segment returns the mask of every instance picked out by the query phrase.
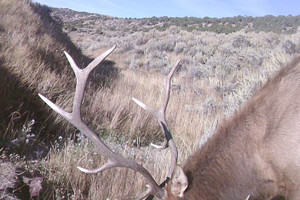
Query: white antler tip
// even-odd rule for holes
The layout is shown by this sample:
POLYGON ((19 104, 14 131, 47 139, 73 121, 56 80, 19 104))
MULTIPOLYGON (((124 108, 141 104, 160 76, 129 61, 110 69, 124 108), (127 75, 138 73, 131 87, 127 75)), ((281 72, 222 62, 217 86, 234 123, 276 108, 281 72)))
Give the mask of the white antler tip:
POLYGON ((158 149, 164 149, 167 148, 161 145, 159 145, 152 143, 150 145, 155 148, 158 149))
POLYGON ((38 94, 38 95, 43 101, 49 105, 53 104, 52 103, 50 100, 43 95, 39 93, 38 94))
POLYGON ((118 45, 114 45, 111 49, 115 49, 117 46, 118 45))
POLYGON ((69 56, 70 57, 69 53, 67 51, 63 51, 66 56, 68 57, 69 56))
POLYGON ((147 109, 147 106, 145 104, 138 100, 134 98, 131 99, 141 107, 144 109, 147 109))
POLYGON ((111 165, 110 164, 107 164, 99 168, 90 170, 88 169, 83 168, 78 166, 77 169, 78 169, 83 172, 86 173, 88 173, 93 174, 98 173, 107 169, 110 168, 115 167, 111 165), (109 168, 108 166, 109 165, 109 168))
POLYGON ((67 112, 55 104, 47 98, 41 94, 39 93, 38 92, 38 96, 51 108, 56 112, 63 116, 64 117, 68 120, 72 117, 72 114, 67 112))
POLYGON ((38 95, 41 99, 45 98, 42 94, 38 93, 38 95))
POLYGON ((77 166, 79 167, 76 168, 85 173, 90 173, 90 170, 77 166))

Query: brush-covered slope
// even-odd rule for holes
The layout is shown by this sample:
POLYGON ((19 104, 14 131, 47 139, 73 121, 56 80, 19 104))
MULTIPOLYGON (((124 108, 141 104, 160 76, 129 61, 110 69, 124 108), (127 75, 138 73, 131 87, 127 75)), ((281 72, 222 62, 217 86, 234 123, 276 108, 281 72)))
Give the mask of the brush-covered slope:
POLYGON ((50 18, 48 8, 38 5, 26 0, 1 0, 0 5, 0 88, 0 129, 1 141, 0 146, 7 147, 14 139, 14 146, 21 146, 26 139, 32 139, 45 140, 49 135, 53 135, 56 128, 53 118, 49 117, 46 107, 37 96, 37 92, 46 93, 50 98, 55 99, 60 92, 62 87, 71 89, 74 84, 72 72, 68 67, 68 63, 63 54, 64 50, 69 52, 74 58, 80 66, 88 63, 88 59, 84 57, 66 35, 62 33, 60 25, 55 22, 50 18), (29 133, 33 136, 29 138, 29 133))

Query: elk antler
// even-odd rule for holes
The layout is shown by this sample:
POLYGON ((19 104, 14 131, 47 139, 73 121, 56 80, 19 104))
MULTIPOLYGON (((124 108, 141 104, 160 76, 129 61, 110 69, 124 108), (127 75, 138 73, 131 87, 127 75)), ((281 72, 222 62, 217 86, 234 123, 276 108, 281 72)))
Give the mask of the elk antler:
POLYGON ((144 109, 150 112, 158 121, 165 135, 164 144, 161 146, 153 144, 151 145, 158 148, 165 148, 169 146, 171 150, 171 163, 168 175, 168 178, 171 178, 173 172, 177 163, 178 153, 177 148, 170 132, 167 123, 165 115, 166 113, 166 109, 169 101, 170 95, 171 79, 176 69, 180 62, 180 60, 178 60, 164 80, 165 84, 164 90, 165 96, 163 96, 163 103, 162 107, 158 110, 154 110, 154 109, 149 107, 135 98, 132 98, 136 103, 144 109))
POLYGON ((40 98, 47 104, 55 111, 76 127, 79 131, 87 136, 98 148, 108 159, 107 163, 100 167, 96 169, 91 170, 82 168, 83 167, 77 167, 80 171, 87 173, 96 173, 101 172, 108 169, 116 167, 122 167, 129 168, 142 174, 146 178, 150 185, 150 187, 145 192, 140 195, 137 199, 141 199, 151 194, 159 198, 163 198, 165 196, 165 192, 155 181, 151 175, 145 168, 133 161, 123 157, 119 154, 115 153, 107 146, 102 141, 87 125, 82 119, 81 112, 81 106, 84 94, 84 92, 87 80, 91 71, 109 55, 115 48, 115 46, 105 52, 95 59, 84 69, 80 69, 76 64, 70 55, 66 52, 64 52, 75 74, 76 78, 76 86, 74 98, 73 103, 73 108, 71 113, 67 112, 53 103, 45 97, 39 93, 40 98))

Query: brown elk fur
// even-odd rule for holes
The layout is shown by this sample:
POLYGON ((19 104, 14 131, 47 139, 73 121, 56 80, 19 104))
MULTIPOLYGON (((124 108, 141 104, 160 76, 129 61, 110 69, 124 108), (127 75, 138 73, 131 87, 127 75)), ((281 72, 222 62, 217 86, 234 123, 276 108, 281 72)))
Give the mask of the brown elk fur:
POLYGON ((191 156, 187 160, 183 168, 189 183, 188 188, 185 190, 183 198, 175 197, 170 191, 170 185, 168 189, 167 199, 206 200, 216 200, 220 199, 229 200, 245 200, 249 194, 251 199, 270 199, 282 196, 289 200, 300 200, 300 56, 291 63, 284 67, 257 92, 250 101, 244 105, 242 109, 233 116, 233 118, 223 123, 215 134, 198 150, 191 156))

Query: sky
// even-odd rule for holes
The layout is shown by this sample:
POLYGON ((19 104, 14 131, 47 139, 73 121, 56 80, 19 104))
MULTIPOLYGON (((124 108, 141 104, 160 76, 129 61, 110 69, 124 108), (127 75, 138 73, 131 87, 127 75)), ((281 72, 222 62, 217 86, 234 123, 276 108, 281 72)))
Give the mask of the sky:
POLYGON ((294 15, 292 16, 300 15, 300 0, 33 0, 33 2, 37 2, 43 5, 60 8, 67 8, 78 11, 82 11, 107 15, 115 17, 128 18, 140 18, 157 16, 156 17, 166 16, 171 17, 218 17, 216 18, 239 16, 237 15, 246 16, 250 16, 257 17, 255 16, 276 15, 274 16, 283 15, 294 15))

